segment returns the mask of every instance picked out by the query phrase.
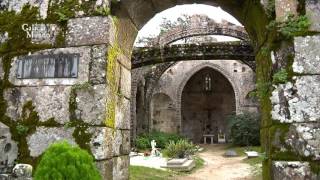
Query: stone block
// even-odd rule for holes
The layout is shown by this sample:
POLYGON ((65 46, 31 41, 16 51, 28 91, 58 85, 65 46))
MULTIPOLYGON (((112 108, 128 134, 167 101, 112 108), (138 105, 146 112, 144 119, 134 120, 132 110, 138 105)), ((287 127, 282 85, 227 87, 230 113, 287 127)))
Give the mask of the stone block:
POLYGON ((0 122, 0 174, 3 173, 2 170, 2 168, 11 167, 13 167, 14 163, 17 158, 18 154, 18 150, 17 143, 15 142, 11 139, 11 135, 9 127, 4 124, 0 122), (4 166, 6 167, 1 167, 4 166))
POLYGON ((105 130, 103 133, 105 134, 104 139, 105 137, 105 145, 103 145, 105 150, 104 151, 103 155, 100 157, 104 157, 105 159, 112 158, 112 157, 126 154, 127 156, 130 152, 130 131, 128 130, 116 130, 109 128, 105 128, 105 130))
POLYGON ((32 101, 32 105, 36 108, 33 109, 38 113, 39 119, 42 123, 52 118, 57 122, 61 124, 64 124, 69 121, 69 101, 71 90, 71 86, 44 86, 42 87, 29 87, 13 88, 7 89, 4 93, 4 97, 8 104, 6 115, 15 120, 22 118, 22 111, 24 106, 28 101, 32 101))
POLYGON ((106 141, 106 138, 112 138, 107 136, 112 134, 107 134, 107 128, 99 127, 92 127, 88 129, 88 132, 92 134, 92 137, 90 141, 90 147, 92 152, 95 159, 96 160, 104 160, 112 157, 112 148, 111 148, 108 146, 112 144, 109 144, 107 139, 106 141))
POLYGON ((118 97, 118 102, 116 106, 116 110, 115 127, 118 129, 122 129, 129 130, 130 128, 130 100, 127 99, 123 97, 118 97))
POLYGON ((308 162, 292 161, 288 162, 284 161, 273 161, 272 166, 272 179, 278 180, 299 180, 301 179, 316 180, 320 178, 319 175, 317 175, 311 171, 310 165, 308 162))
POLYGON ((29 56, 25 56, 15 57, 12 63, 12 67, 10 71, 9 81, 13 84, 17 86, 43 86, 47 85, 51 86, 56 85, 69 85, 80 84, 88 81, 89 79, 89 64, 91 57, 91 48, 89 47, 74 47, 72 48, 66 48, 50 49, 38 51, 31 55, 48 55, 52 54, 56 55, 61 54, 78 54, 79 56, 78 74, 77 78, 56 78, 34 79, 18 79, 17 80, 16 75, 18 64, 17 65, 18 59, 24 60, 23 59, 29 56))
POLYGON ((106 82, 106 62, 107 46, 103 45, 92 46, 92 58, 90 64, 90 75, 89 79, 91 83, 96 84, 105 84, 106 82))
POLYGON ((17 176, 17 179, 30 180, 32 180, 32 175, 33 167, 31 165, 27 164, 17 164, 13 169, 13 173, 16 178, 17 176))
POLYGON ((320 46, 319 42, 320 40, 320 35, 315 35, 317 36, 296 37, 294 38, 295 56, 293 66, 293 71, 297 73, 314 74, 320 74, 320 50, 319 52, 320 46))
POLYGON ((273 119, 284 123, 301 122, 315 122, 320 120, 320 102, 319 98, 320 86, 320 75, 314 76, 306 76, 294 77, 295 83, 289 82, 285 84, 281 84, 275 87, 275 89, 272 94, 271 100, 273 109, 271 113, 273 119))
POLYGON ((78 120, 79 119, 80 119, 89 124, 96 125, 100 125, 104 124, 105 118, 106 112, 105 114, 106 106, 106 100, 108 97, 105 84, 100 84, 102 85, 97 85, 87 88, 76 90, 76 98, 77 108, 75 111, 78 120))
POLYGON ((313 159, 314 160, 320 160, 320 125, 319 123, 300 123, 296 124, 293 124, 290 128, 286 138, 285 137, 285 142, 290 148, 291 146, 291 151, 295 152, 301 156, 313 159))
POLYGON ((112 27, 112 21, 111 17, 83 17, 85 18, 80 18, 70 19, 68 22, 68 30, 66 36, 66 40, 67 46, 75 46, 92 45, 105 44, 109 43, 110 33, 109 33, 112 27))
POLYGON ((125 97, 129 99, 130 99, 131 95, 131 74, 130 70, 126 69, 125 67, 121 66, 121 73, 120 82, 121 94, 125 97))
POLYGON ((282 22, 280 21, 285 21, 289 15, 296 15, 298 14, 297 10, 299 2, 297 1, 299 0, 275 0, 275 6, 276 16, 276 20, 282 22))
POLYGON ((47 17, 47 13, 49 5, 49 0, 9 0, 8 3, 8 10, 11 11, 21 12, 24 6, 28 4, 31 6, 35 7, 39 7, 40 13, 40 17, 44 19, 47 17))
POLYGON ((113 179, 113 159, 108 159, 110 160, 98 161, 96 162, 96 166, 98 169, 103 179, 104 180, 109 180, 113 179))
POLYGON ((311 27, 310 28, 311 31, 315 31, 319 32, 320 30, 320 2, 317 0, 306 0, 305 3, 306 14, 309 19, 311 23, 311 27))
POLYGON ((135 1, 127 1, 123 3, 123 6, 126 7, 127 10, 132 20, 137 28, 139 29, 143 27, 143 25, 149 21, 149 18, 147 17, 153 17, 157 12, 154 8, 152 2, 143 0, 137 0, 135 1), (141 13, 142 12, 144 13, 141 13))
POLYGON ((123 156, 121 156, 115 157, 113 159, 113 180, 125 180, 129 179, 129 156, 127 155, 123 156))
POLYGON ((31 42, 35 44, 49 44, 54 45, 56 41, 56 37, 57 37, 60 31, 60 28, 55 24, 34 24, 30 25, 26 24, 22 26, 23 30, 27 33, 27 37, 30 38, 31 38, 31 42))
POLYGON ((71 144, 75 145, 76 143, 72 135, 74 131, 74 128, 69 128, 67 129, 63 127, 59 128, 58 128, 37 127, 36 132, 33 134, 28 136, 27 138, 27 142, 31 157, 37 157, 41 155, 52 143, 59 141, 65 140, 69 142, 71 144))

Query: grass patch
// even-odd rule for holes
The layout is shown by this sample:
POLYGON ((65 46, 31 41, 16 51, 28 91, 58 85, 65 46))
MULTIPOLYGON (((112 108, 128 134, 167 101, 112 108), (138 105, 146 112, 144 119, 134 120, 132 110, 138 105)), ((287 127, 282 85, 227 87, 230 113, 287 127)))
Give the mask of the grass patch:
POLYGON ((172 178, 177 176, 179 174, 176 172, 167 170, 163 170, 151 168, 140 166, 131 166, 129 167, 130 175, 129 179, 132 180, 159 180, 172 179, 172 178))

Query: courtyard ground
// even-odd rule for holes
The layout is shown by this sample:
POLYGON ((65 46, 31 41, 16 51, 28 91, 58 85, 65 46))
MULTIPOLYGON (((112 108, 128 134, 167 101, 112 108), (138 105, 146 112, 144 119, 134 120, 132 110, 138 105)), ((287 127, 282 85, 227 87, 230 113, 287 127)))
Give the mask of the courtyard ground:
MULTIPOLYGON (((205 150, 197 155, 205 161, 205 165, 201 168, 195 170, 190 173, 179 173, 168 171, 164 171, 152 169, 146 169, 143 167, 131 167, 130 178, 134 180, 138 179, 153 180, 169 179, 180 180, 257 180, 261 179, 261 163, 262 159, 260 156, 259 158, 247 159, 244 155, 243 150, 246 148, 235 147, 231 147, 228 145, 204 145, 205 150), (223 156, 223 155, 227 149, 233 149, 241 156, 237 157, 228 158, 223 156)), ((259 148, 255 148, 252 150, 256 150, 259 148)))

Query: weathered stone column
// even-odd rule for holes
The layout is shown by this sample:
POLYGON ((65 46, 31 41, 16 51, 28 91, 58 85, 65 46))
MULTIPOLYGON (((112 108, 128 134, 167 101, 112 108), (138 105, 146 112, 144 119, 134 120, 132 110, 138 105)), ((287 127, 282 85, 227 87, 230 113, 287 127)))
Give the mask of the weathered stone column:
MULTIPOLYGON (((266 53, 271 49, 271 60, 265 59, 266 62, 260 61, 258 65, 263 70, 263 65, 272 67, 272 82, 265 81, 264 83, 258 82, 258 88, 268 94, 268 88, 271 84, 271 95, 270 99, 263 98, 262 104, 264 116, 261 133, 266 153, 266 157, 264 163, 264 179, 308 179, 315 180, 320 178, 320 94, 320 46, 319 44, 320 38, 319 34, 320 30, 319 26, 320 2, 311 0, 302 1, 292 0, 276 0, 275 5, 276 21, 272 22, 277 34, 276 39, 261 51, 260 55, 266 53), (270 116, 266 112, 271 111, 270 116)), ((260 80, 263 79, 260 75, 260 80)))

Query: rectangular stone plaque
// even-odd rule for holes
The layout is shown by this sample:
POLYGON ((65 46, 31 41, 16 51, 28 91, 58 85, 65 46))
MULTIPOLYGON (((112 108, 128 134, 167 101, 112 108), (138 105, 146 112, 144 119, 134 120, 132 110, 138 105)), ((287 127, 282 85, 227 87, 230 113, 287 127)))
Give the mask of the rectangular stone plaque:
POLYGON ((49 55, 33 55, 27 56, 17 60, 17 68, 16 77, 19 79, 32 79, 55 78, 78 78, 78 66, 80 55, 78 54, 51 54, 49 55))

